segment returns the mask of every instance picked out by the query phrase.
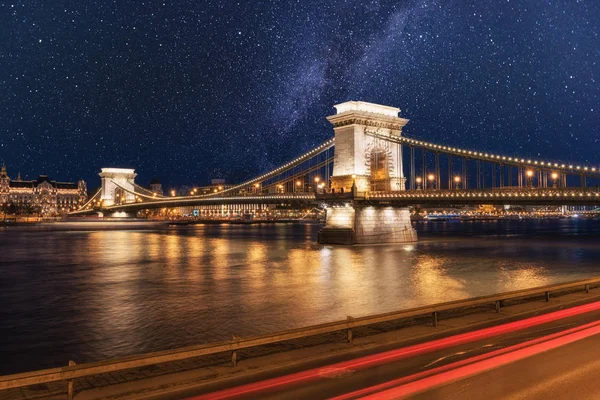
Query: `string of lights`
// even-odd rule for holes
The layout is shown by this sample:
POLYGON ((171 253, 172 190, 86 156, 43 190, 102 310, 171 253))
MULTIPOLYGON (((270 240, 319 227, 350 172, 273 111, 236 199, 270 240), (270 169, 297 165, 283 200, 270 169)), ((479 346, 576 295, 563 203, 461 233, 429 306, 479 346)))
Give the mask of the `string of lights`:
POLYGON ((404 136, 394 136, 373 132, 366 132, 366 134, 386 140, 419 148, 435 152, 439 152, 455 156, 466 157, 471 159, 502 164, 533 168, 547 170, 558 170, 562 172, 577 174, 584 174, 596 177, 600 177, 600 168, 592 166, 586 166, 547 161, 537 160, 529 158, 526 159, 521 157, 493 154, 486 152, 477 151, 442 145, 414 139, 404 136))

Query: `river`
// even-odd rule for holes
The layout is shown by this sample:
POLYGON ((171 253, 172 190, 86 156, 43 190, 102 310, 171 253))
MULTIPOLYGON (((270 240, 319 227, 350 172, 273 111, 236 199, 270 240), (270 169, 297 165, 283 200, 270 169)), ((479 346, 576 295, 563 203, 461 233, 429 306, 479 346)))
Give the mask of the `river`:
POLYGON ((64 365, 71 359, 80 363, 231 338, 232 334, 246 336, 394 310, 600 275, 600 221, 571 219, 487 222, 440 222, 418 223, 419 242, 412 244, 344 247, 317 245, 315 241, 319 226, 287 224, 232 225, 156 226, 134 229, 98 230, 85 226, 53 224, 49 226, 0 229, 0 375, 64 365))

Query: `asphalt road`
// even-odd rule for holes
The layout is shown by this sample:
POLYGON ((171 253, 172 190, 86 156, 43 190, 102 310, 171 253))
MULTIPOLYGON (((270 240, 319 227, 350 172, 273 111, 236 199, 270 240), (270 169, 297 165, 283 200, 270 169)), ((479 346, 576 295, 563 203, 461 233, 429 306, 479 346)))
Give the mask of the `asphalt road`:
POLYGON ((567 400, 580 399, 600 399, 600 336, 596 335, 528 358, 457 381, 453 383, 420 393, 411 397, 418 400, 481 399, 491 400, 498 399, 526 399, 530 400, 539 399, 567 400))
MULTIPOLYGON (((567 396, 579 398, 600 398, 600 386, 594 387, 600 376, 600 335, 595 335, 549 351, 539 354, 439 387, 414 395, 419 399, 465 399, 548 398, 559 399, 567 396)), ((366 368, 334 368, 319 365, 317 378, 270 387, 266 383, 260 391, 248 391, 234 397, 219 397, 242 399, 326 399, 362 390, 461 361, 540 338, 600 320, 600 310, 529 328, 400 360, 383 363, 366 368)), ((186 393, 185 397, 194 397, 203 393, 186 393)), ((378 391, 380 398, 386 398, 385 391, 378 391)), ((214 387, 211 391, 228 389, 224 387, 214 387)))

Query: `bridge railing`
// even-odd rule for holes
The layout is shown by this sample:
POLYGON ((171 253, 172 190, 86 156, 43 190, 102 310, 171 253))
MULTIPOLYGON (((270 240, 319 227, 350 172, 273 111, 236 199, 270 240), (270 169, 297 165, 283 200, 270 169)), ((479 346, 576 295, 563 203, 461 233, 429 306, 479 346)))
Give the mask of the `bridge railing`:
POLYGON ((449 311, 487 305, 495 305, 496 311, 499 311, 504 301, 542 296, 549 302, 551 293, 581 289, 589 293, 591 286, 600 286, 600 278, 593 278, 514 291, 436 304, 370 316, 355 318, 302 328, 289 330, 273 334, 262 335, 212 343, 191 346, 172 350, 162 351, 110 360, 76 365, 72 363, 68 366, 10 375, 0 376, 0 390, 23 387, 59 381, 68 381, 68 394, 72 397, 73 380, 96 375, 170 362, 183 360, 225 352, 231 352, 233 366, 237 364, 237 351, 240 350, 323 334, 346 330, 348 342, 352 343, 352 329, 391 321, 431 315, 433 325, 437 326, 438 312, 449 311))
POLYGON ((531 188, 524 187, 524 188, 511 187, 509 188, 468 189, 422 189, 399 191, 369 192, 369 197, 435 197, 470 197, 474 196, 483 197, 552 197, 562 198, 583 197, 590 197, 600 199, 600 189, 591 187, 583 188, 539 188, 535 187, 531 188))

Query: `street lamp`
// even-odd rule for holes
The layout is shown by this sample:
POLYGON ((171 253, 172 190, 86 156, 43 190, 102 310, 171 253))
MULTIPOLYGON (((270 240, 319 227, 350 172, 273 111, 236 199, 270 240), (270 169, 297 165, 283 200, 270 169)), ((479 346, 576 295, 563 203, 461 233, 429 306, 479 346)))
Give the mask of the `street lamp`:
POLYGON ((459 189, 459 187, 461 179, 459 176, 455 176, 454 178, 455 186, 456 189, 459 189))
POLYGON ((435 176, 433 174, 429 174, 428 177, 428 179, 430 183, 430 188, 434 189, 434 184, 433 180, 434 182, 435 176))
POLYGON ((421 185, 422 179, 421 177, 417 177, 416 180, 417 186, 417 190, 421 190, 421 185))
POLYGON ((302 184, 303 183, 299 180, 297 180, 296 183, 295 188, 296 186, 296 191, 299 191, 300 187, 302 184))
POLYGON ((553 178, 553 188, 556 188, 557 187, 557 183, 558 173, 554 172, 551 175, 552 180, 553 178))
POLYGON ((527 187, 530 188, 532 187, 532 179, 534 172, 532 170, 528 170, 526 171, 527 181, 527 187))

